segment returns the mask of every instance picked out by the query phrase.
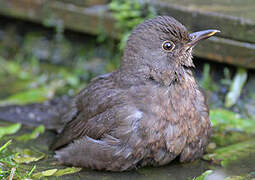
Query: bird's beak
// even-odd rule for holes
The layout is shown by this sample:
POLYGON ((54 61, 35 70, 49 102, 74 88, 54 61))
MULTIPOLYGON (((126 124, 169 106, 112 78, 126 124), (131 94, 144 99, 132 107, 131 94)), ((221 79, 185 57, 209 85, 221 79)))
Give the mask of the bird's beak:
POLYGON ((192 33, 189 36, 190 40, 191 41, 186 44, 186 45, 190 47, 193 47, 194 46, 199 42, 204 39, 206 39, 214 35, 216 33, 221 31, 217 30, 211 29, 213 30, 205 30, 192 33))

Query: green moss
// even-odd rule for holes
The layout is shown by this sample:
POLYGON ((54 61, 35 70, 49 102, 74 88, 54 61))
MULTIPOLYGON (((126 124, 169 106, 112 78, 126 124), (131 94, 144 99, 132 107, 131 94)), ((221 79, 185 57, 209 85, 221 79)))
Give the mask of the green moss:
POLYGON ((208 176, 209 175, 213 173, 213 171, 212 170, 208 170, 206 171, 198 177, 197 177, 192 180, 206 180, 208 176))
POLYGON ((239 142, 244 141, 250 138, 254 135, 255 131, 255 120, 251 119, 245 119, 241 117, 241 115, 228 110, 222 109, 212 109, 214 110, 210 110, 210 119, 212 123, 214 132, 212 137, 212 141, 216 143, 219 147, 230 145, 239 142))
POLYGON ((245 119, 241 117, 241 115, 228 110, 222 109, 212 109, 214 110, 210 110, 210 119, 214 127, 215 127, 222 131, 229 130, 233 130, 245 132, 250 133, 254 133, 255 131, 255 120, 249 119, 245 119))
POLYGON ((250 178, 249 177, 237 176, 233 176, 225 178, 225 180, 249 180, 250 178))
POLYGON ((219 164, 223 166, 223 167, 227 167, 230 164, 234 162, 239 161, 244 158, 249 156, 250 155, 255 153, 255 140, 253 139, 250 140, 225 147, 217 149, 214 153, 205 155, 203 158, 206 160, 210 160, 217 164, 219 164))

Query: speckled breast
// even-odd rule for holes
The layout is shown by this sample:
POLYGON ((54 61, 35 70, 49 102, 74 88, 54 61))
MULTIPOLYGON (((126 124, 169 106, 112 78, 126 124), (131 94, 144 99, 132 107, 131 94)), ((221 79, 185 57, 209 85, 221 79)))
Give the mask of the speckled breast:
POLYGON ((193 78, 192 78, 181 84, 177 84, 167 87, 157 87, 151 88, 147 93, 146 103, 144 106, 144 117, 140 124, 141 131, 147 143, 146 145, 147 153, 147 163, 155 165, 161 165, 166 164, 180 155, 180 161, 190 161, 202 155, 209 141, 208 142, 211 132, 211 126, 208 115, 208 108, 206 104, 204 96, 193 78))

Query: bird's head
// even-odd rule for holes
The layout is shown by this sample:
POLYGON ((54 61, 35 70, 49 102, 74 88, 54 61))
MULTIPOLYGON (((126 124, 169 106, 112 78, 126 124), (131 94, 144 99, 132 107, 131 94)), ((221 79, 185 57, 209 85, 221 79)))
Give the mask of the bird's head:
POLYGON ((177 76, 182 73, 182 69, 189 68, 194 66, 192 59, 192 50, 195 45, 202 39, 206 39, 215 34, 219 30, 209 30, 201 31, 189 34, 186 28, 179 22, 172 17, 164 16, 159 16, 152 19, 147 20, 137 26, 132 32, 129 38, 125 49, 121 67, 138 69, 136 70, 140 71, 144 71, 145 73, 149 73, 152 71, 157 74, 161 74, 167 72, 172 76, 176 73, 177 76))

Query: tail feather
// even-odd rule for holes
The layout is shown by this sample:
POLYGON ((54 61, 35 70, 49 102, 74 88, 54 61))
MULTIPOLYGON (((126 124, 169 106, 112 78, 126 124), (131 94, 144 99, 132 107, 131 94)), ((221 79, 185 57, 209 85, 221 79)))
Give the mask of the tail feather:
POLYGON ((61 112, 65 112, 66 111, 68 107, 68 103, 70 100, 70 98, 59 98, 39 104, 17 105, 11 105, 0 107, 0 120, 12 122, 25 124, 31 126, 45 125, 46 129, 50 129, 57 130, 62 128, 64 124, 64 123, 61 119, 61 112))

